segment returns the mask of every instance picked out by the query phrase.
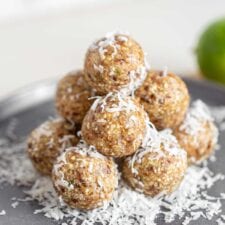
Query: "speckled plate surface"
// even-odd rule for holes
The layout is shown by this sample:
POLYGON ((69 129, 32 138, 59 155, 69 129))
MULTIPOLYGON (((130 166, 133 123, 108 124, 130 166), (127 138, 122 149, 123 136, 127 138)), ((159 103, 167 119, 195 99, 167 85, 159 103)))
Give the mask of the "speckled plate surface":
MULTIPOLYGON (((0 102, 0 136, 6 135, 6 129, 9 123, 13 118, 17 118, 17 125, 14 132, 19 137, 24 137, 34 128, 49 117, 55 115, 55 112, 53 100, 56 81, 44 81, 22 89, 12 95, 6 99, 0 102)), ((0 216, 0 225, 46 225, 61 224, 45 217, 41 214, 35 215, 33 214, 34 210, 38 208, 37 202, 26 202, 19 205, 15 210, 11 206, 11 197, 19 197, 23 196, 22 189, 18 188, 20 187, 4 185, 0 187, 0 211, 4 209, 8 214, 4 216, 0 216)), ((219 106, 225 106, 225 89, 216 85, 210 83, 190 80, 186 80, 190 92, 193 99, 199 98, 206 102, 208 105, 219 106)), ((217 159, 216 163, 209 164, 210 169, 214 172, 220 172, 225 174, 225 153, 223 149, 225 150, 225 133, 220 135, 219 143, 222 147, 222 150, 217 152, 217 159)), ((217 224, 216 221, 207 221, 203 218, 202 218, 189 224, 194 225, 212 225, 217 224)), ((219 193, 225 191, 225 186, 218 183, 213 186, 211 192, 219 193)), ((163 220, 159 217, 156 222, 160 225, 164 224, 163 220)), ((177 225, 181 224, 181 221, 172 222, 173 225, 177 225)), ((225 205, 223 205, 223 209, 225 212, 225 205)))

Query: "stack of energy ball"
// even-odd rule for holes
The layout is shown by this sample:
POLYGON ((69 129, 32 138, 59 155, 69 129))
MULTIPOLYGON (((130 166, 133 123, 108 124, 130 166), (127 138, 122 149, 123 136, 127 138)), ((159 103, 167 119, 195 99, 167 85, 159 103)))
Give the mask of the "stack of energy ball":
POLYGON ((174 191, 179 185, 189 164, 201 161, 209 156, 217 143, 217 130, 206 106, 201 101, 197 101, 189 108, 190 97, 185 83, 176 75, 165 70, 161 71, 147 70, 144 53, 139 44, 126 34, 120 33, 112 33, 93 43, 87 51, 83 70, 72 72, 66 75, 59 81, 56 96, 56 107, 61 118, 50 120, 44 123, 33 131, 28 138, 28 154, 35 168, 42 174, 51 176, 56 191, 63 201, 71 207, 86 210, 92 209, 101 206, 112 199, 113 194, 117 187, 120 173, 129 186, 136 190, 152 197, 160 193, 168 194, 174 191))

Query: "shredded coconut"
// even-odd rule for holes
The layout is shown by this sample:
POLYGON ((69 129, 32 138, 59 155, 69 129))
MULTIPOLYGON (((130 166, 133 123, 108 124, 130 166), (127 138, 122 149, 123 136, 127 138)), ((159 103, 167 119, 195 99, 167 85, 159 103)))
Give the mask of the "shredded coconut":
POLYGON ((64 179, 64 173, 59 169, 64 165, 62 164, 66 163, 66 156, 64 151, 59 157, 58 156, 57 163, 53 166, 53 170, 55 174, 56 174, 59 179, 56 180, 55 183, 56 186, 60 186, 64 187, 69 190, 72 190, 74 187, 74 185, 69 183, 68 181, 64 179))
POLYGON ((220 130, 223 131, 225 130, 225 107, 223 106, 219 106, 221 107, 210 107, 210 110, 214 116, 214 117, 218 124, 220 130))
MULTIPOLYGON (((210 189, 218 182, 225 186, 224 175, 220 173, 214 173, 209 169, 207 160, 201 164, 189 167, 183 181, 180 186, 175 192, 168 196, 160 195, 153 198, 148 197, 131 189, 121 180, 112 200, 109 204, 105 204, 104 207, 96 209, 91 211, 85 212, 69 208, 63 203, 62 199, 57 197, 51 181, 49 177, 43 177, 36 173, 24 150, 26 146, 24 140, 19 141, 12 143, 8 138, 0 138, 0 184, 4 183, 8 183, 12 185, 18 185, 25 195, 23 199, 18 199, 12 196, 12 200, 16 202, 33 201, 36 200, 39 205, 34 212, 36 215, 40 213, 51 219, 58 220, 63 225, 75 225, 83 221, 82 224, 87 225, 97 223, 105 225, 156 225, 159 217, 164 219, 166 223, 175 223, 174 221, 180 220, 183 225, 186 225, 202 217, 209 221, 212 220, 216 221, 219 225, 224 224, 225 212, 223 211, 225 198, 225 193, 212 193, 210 189)), ((166 140, 169 134, 163 133, 162 137, 166 140)), ((7 213, 2 209, 0 215, 4 215, 7 213)), ((89 154, 88 150, 85 154, 89 154)))
POLYGON ((3 211, 0 211, 0 216, 2 216, 6 215, 6 211, 5 210, 1 210, 3 211))
POLYGON ((147 55, 148 55, 145 51, 144 56, 144 64, 147 71, 149 71, 151 68, 151 66, 147 59, 147 55))
POLYGON ((70 95, 73 91, 72 87, 68 87, 67 90, 67 91, 70 95))
POLYGON ((208 107, 205 104, 205 103, 200 100, 197 100, 193 102, 184 120, 179 129, 182 131, 186 131, 185 132, 194 136, 195 135, 198 133, 202 126, 202 123, 204 123, 208 121, 213 121, 213 117, 212 117, 208 107))
POLYGON ((133 156, 127 158, 130 167, 132 172, 137 175, 138 171, 135 169, 134 164, 135 162, 139 163, 143 162, 142 161, 143 156, 150 152, 154 152, 158 154, 155 155, 155 160, 158 160, 159 158, 166 157, 166 156, 165 152, 175 157, 186 158, 186 151, 180 148, 180 147, 174 135, 172 135, 172 130, 170 129, 166 129, 162 131, 158 132, 157 132, 155 128, 151 126, 147 134, 147 139, 148 139, 145 143, 145 145, 140 148, 133 156))
POLYGON ((107 33, 104 38, 100 41, 94 42, 92 46, 91 45, 90 50, 93 50, 98 49, 101 59, 105 59, 105 54, 108 50, 107 49, 109 46, 112 47, 113 51, 111 56, 112 56, 113 59, 117 53, 119 48, 120 48, 120 45, 117 44, 117 40, 124 42, 126 42, 128 41, 127 34, 123 32, 120 32, 116 31, 116 32, 107 33))
POLYGON ((162 74, 163 77, 167 76, 168 72, 168 68, 169 67, 165 66, 162 74))
POLYGON ((133 65, 133 63, 137 63, 138 60, 137 59, 132 53, 130 56, 129 54, 129 60, 133 65))
POLYGON ((96 99, 92 105, 91 108, 92 111, 95 111, 97 107, 101 107, 101 110, 104 111, 111 113, 125 111, 129 112, 130 111, 137 111, 138 109, 138 108, 134 103, 132 99, 132 98, 125 96, 122 93, 118 92, 111 93, 113 92, 111 92, 106 95, 107 96, 102 97, 96 96, 98 97, 93 97, 96 99), (113 102, 113 104, 107 104, 107 102, 113 102))
POLYGON ((130 82, 126 85, 123 86, 120 91, 125 94, 130 93, 134 96, 134 91, 142 84, 145 79, 147 75, 147 71, 145 66, 143 65, 139 65, 136 71, 134 70, 130 71, 128 75, 130 79, 130 82))
POLYGON ((14 202, 11 204, 12 208, 16 208, 19 204, 19 202, 17 201, 15 202, 14 202))
POLYGON ((50 121, 47 121, 45 122, 38 127, 39 128, 35 130, 35 138, 38 139, 43 136, 44 136, 48 137, 52 135, 52 132, 50 128, 50 121))
POLYGON ((100 73, 101 75, 104 71, 104 67, 102 65, 98 65, 98 67, 95 63, 94 65, 94 69, 100 73))
MULTIPOLYGON (((84 140, 80 140, 80 141, 77 146, 73 147, 67 148, 65 152, 72 151, 79 153, 80 155, 87 156, 94 158, 96 158, 105 159, 106 157, 99 153, 94 146, 87 145, 85 141, 84 140)), ((58 158, 63 157, 61 156, 65 154, 63 154, 58 158)))

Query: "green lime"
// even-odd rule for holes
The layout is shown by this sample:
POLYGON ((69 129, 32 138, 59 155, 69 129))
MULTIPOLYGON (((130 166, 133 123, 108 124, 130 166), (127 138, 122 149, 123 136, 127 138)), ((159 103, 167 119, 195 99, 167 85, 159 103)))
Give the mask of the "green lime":
POLYGON ((210 25, 203 33, 200 38, 197 49, 197 53, 198 63, 203 74, 203 75, 209 79, 225 84, 225 18, 223 18, 210 25))

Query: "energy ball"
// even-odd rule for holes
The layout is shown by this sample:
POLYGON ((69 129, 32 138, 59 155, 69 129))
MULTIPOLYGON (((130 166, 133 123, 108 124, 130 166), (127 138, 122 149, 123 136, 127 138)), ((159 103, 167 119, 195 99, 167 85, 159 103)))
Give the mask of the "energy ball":
POLYGON ((45 175, 51 175, 53 164, 56 159, 62 151, 66 148, 71 146, 75 146, 79 141, 75 134, 76 132, 75 126, 61 119, 57 119, 51 120, 45 122, 37 128, 31 132, 28 138, 27 145, 27 151, 30 158, 35 168, 41 173, 45 175))
POLYGON ((209 110, 205 104, 200 100, 193 102, 193 103, 186 116, 184 120, 180 126, 174 130, 174 134, 177 138, 177 139, 180 144, 186 151, 188 156, 188 160, 189 164, 206 159, 213 151, 217 143, 218 135, 218 131, 216 127, 210 114, 209 110))
POLYGON ((139 44, 127 35, 122 33, 110 33, 103 38, 93 43, 91 47, 87 50, 84 67, 85 78, 88 84, 102 94, 107 94, 108 92, 117 91, 121 90, 128 94, 138 87, 142 83, 146 76, 145 61, 145 57, 142 49, 139 44))
POLYGON ((148 118, 147 114, 139 104, 134 98, 128 96, 124 96, 117 92, 118 93, 110 93, 106 96, 97 98, 85 117, 83 121, 82 128, 82 136, 85 141, 90 145, 95 146, 98 151, 107 156, 118 157, 122 157, 130 155, 134 153, 141 145, 145 135, 147 127, 146 122, 148 118))
POLYGON ((173 128, 179 125, 183 120, 189 105, 190 98, 189 95, 188 90, 184 82, 179 77, 172 73, 168 73, 165 69, 165 71, 149 71, 146 79, 141 87, 136 90, 135 94, 141 103, 148 114, 151 121, 156 127, 157 129, 161 130, 165 128, 173 128))
POLYGON ((184 176, 187 166, 187 156, 185 150, 181 149, 175 137, 171 134, 171 130, 164 130, 159 133, 159 139, 150 146, 145 147, 147 148, 142 148, 136 153, 132 156, 128 157, 124 162, 122 173, 123 177, 131 187, 138 191, 150 196, 155 196, 161 193, 168 194, 174 191, 178 187, 184 176))
POLYGON ((85 81, 83 76, 84 76, 82 71, 74 71, 69 73, 65 76, 59 81, 56 93, 56 106, 57 110, 62 117, 70 121, 72 121, 76 123, 81 123, 85 115, 89 109, 93 101, 92 102, 89 98, 94 95, 94 91, 89 87, 85 81))
POLYGON ((54 167, 52 176, 53 184, 57 193, 61 197, 64 202, 72 208, 77 208, 83 210, 88 210, 96 208, 102 206, 106 203, 112 199, 114 191, 118 183, 118 179, 116 166, 112 159, 107 158, 96 151, 93 146, 88 147, 87 145, 82 142, 75 147, 67 149, 58 159, 54 167))

